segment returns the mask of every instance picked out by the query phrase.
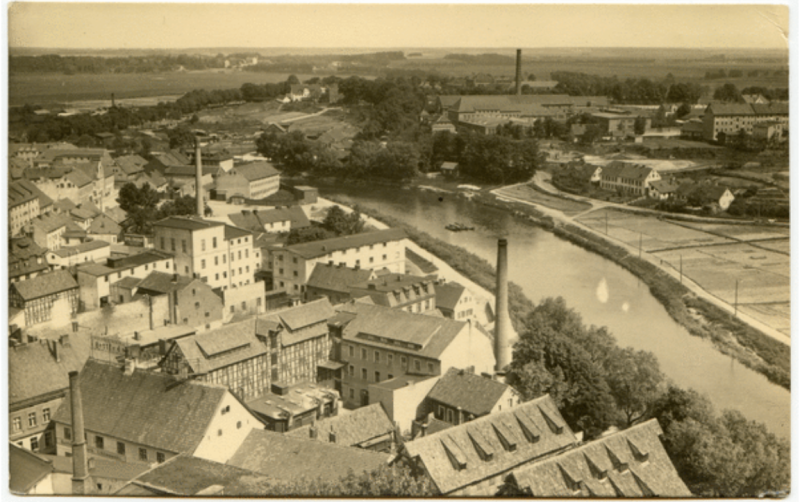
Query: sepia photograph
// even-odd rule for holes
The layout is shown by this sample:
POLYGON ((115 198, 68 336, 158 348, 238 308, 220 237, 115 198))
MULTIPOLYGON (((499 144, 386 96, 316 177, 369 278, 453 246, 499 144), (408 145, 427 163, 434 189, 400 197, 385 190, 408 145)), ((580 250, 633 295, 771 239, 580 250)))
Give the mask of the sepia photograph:
POLYGON ((7 18, 6 151, 8 210, 8 497, 457 498, 786 498, 791 494, 790 55, 798 15, 787 3, 344 3, 38 2, 4 2, 7 18))

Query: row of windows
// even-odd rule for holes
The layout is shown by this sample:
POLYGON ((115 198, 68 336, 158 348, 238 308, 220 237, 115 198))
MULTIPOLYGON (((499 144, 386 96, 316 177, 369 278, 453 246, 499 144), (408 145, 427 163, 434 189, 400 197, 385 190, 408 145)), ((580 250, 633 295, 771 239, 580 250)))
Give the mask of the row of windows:
MULTIPOLYGON (((34 412, 29 412, 27 416, 28 427, 37 427, 37 414, 34 410, 34 412)), ((18 416, 13 418, 12 422, 14 431, 22 431, 22 417, 18 416)), ((42 411, 42 425, 46 424, 50 421, 51 415, 50 408, 44 408, 42 411)))
MULTIPOLYGON (((373 362, 379 363, 383 360, 387 366, 393 365, 394 359, 394 353, 387 353, 383 356, 380 350, 373 350, 373 362)), ((414 370, 418 372, 421 371, 422 361, 418 359, 413 359, 414 370)), ((361 360, 369 360, 369 350, 362 348, 361 351, 361 360)), ((426 366, 428 373, 433 373, 435 369, 435 366, 433 362, 427 362, 426 366)), ((355 358, 355 347, 349 344, 348 349, 351 360, 355 358)), ((400 359, 401 366, 405 369, 407 362, 407 357, 401 354, 400 359)), ((350 376, 354 376, 354 367, 350 364, 349 371, 350 376)))
MULTIPOLYGON (((136 267, 130 268, 130 275, 134 277, 135 273, 136 267)), ((165 269, 170 269, 170 262, 166 260, 165 265, 165 269)), ((117 272, 117 279, 121 279, 123 271, 119 271, 121 272, 117 272)), ((153 262, 153 270, 157 270, 158 262, 153 262)), ((106 275, 104 278, 104 282, 109 282, 110 275, 106 275)), ((149 264, 145 264, 144 271, 149 271, 149 264)))

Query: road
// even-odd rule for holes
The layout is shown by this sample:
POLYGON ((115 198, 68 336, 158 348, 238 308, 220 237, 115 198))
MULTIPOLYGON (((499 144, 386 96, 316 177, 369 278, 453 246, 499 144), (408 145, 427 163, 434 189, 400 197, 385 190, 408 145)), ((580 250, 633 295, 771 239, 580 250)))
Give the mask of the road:
MULTIPOLYGON (((537 172, 533 179, 533 183, 539 188, 554 195, 562 196, 566 198, 591 204, 593 208, 572 216, 568 216, 557 210, 519 198, 504 194, 503 190, 512 186, 495 189, 490 192, 502 199, 534 206, 538 210, 558 221, 579 225, 585 230, 601 238, 611 242, 624 248, 633 256, 639 255, 639 248, 612 238, 581 223, 577 218, 590 212, 605 208, 623 208, 629 211, 634 208, 615 203, 596 200, 564 193, 555 188, 550 182, 550 173, 542 172, 537 172)), ((680 272, 656 257, 644 251, 641 258, 656 266, 686 286, 690 291, 733 315, 743 322, 772 338, 786 345, 790 345, 790 337, 768 325, 750 316, 736 310, 733 306, 717 297, 686 276, 681 277, 680 272)), ((652 215, 658 215, 663 213, 652 210, 637 208, 640 212, 652 215)), ((721 219, 719 223, 731 223, 721 219)))

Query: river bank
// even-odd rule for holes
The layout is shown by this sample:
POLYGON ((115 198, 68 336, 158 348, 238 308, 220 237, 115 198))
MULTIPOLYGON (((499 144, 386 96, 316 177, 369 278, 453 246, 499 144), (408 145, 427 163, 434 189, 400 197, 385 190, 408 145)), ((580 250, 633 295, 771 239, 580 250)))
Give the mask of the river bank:
POLYGON ((476 203, 512 211, 515 215, 542 227, 560 237, 616 263, 635 275, 649 287, 651 293, 665 308, 671 317, 693 335, 710 340, 718 351, 731 356, 744 365, 764 375, 772 382, 790 390, 791 383, 790 372, 791 357, 790 348, 758 331, 707 300, 698 297, 680 282, 654 265, 629 253, 626 249, 572 223, 558 220, 528 205, 501 199, 491 194, 483 193, 471 199, 476 203))

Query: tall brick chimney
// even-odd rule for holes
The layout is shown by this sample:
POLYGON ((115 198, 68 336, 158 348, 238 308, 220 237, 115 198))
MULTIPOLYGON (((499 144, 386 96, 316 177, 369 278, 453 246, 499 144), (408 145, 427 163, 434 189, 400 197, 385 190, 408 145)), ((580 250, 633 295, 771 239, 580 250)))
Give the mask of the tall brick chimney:
POLYGON ((508 310, 508 265, 507 248, 508 244, 507 239, 498 239, 497 274, 494 349, 496 361, 496 365, 495 369, 498 374, 504 374, 506 367, 511 363, 512 347, 511 332, 512 328, 508 310))
POLYGON ((202 165, 200 141, 196 136, 195 138, 195 153, 196 175, 196 207, 197 215, 201 218, 203 218, 203 206, 202 173, 202 165))
POLYGON ((89 481, 89 475, 83 413, 82 406, 82 398, 79 380, 79 373, 76 371, 70 371, 69 376, 71 407, 72 437, 72 464, 73 468, 72 485, 72 491, 73 495, 84 495, 91 493, 91 484, 89 481))
POLYGON ((515 85, 516 95, 521 95, 522 75, 522 50, 517 48, 516 53, 516 72, 515 85))

